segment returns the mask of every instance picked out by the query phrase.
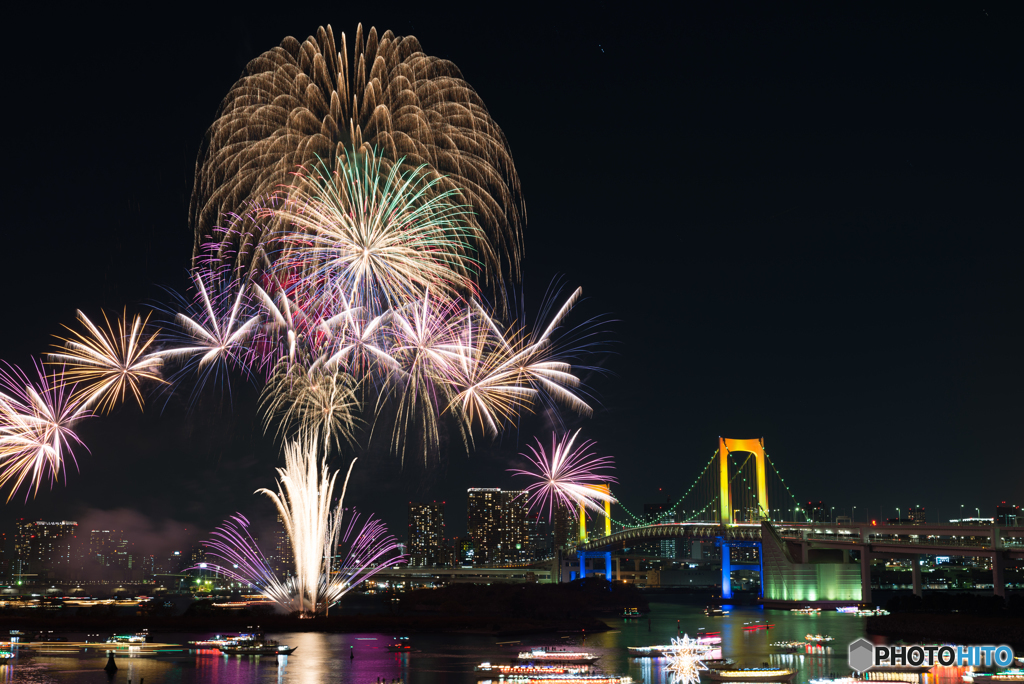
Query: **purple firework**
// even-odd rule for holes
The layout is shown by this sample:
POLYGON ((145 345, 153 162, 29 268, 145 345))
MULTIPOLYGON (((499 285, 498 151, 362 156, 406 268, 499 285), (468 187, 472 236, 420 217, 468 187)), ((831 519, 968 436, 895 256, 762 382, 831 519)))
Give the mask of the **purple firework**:
POLYGON ((603 503, 617 501, 602 485, 618 482, 611 475, 601 472, 614 468, 612 456, 598 457, 593 449, 596 443, 590 439, 574 447, 574 443, 580 431, 557 438, 557 433, 553 433, 550 453, 546 452, 539 438, 535 438, 536 446, 528 446, 530 453, 521 453, 537 468, 533 470, 508 469, 514 474, 535 478, 535 482, 526 487, 530 502, 530 509, 548 510, 548 520, 552 519, 554 508, 560 505, 575 513, 576 509, 580 505, 603 514, 603 503))

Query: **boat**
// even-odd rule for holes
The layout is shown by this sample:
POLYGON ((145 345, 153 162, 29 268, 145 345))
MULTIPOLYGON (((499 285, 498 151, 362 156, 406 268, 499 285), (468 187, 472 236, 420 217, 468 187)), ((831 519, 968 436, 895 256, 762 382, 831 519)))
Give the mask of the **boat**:
POLYGON ((393 653, 408 652, 412 650, 410 645, 407 643, 397 643, 386 646, 386 650, 393 653))
POLYGON ((909 684, 916 684, 923 681, 922 675, 927 673, 933 668, 930 666, 876 666, 862 673, 862 681, 872 681, 905 682, 909 684))
MULTIPOLYGON (((671 644, 659 645, 635 647, 627 647, 630 656, 636 658, 655 657, 664 657, 673 653, 678 647, 671 644)), ((721 637, 712 637, 707 639, 701 638, 696 640, 698 648, 702 648, 706 651, 716 650, 720 650, 721 637)))
MULTIPOLYGON (((600 674, 572 674, 568 675, 516 675, 506 676, 500 681, 507 682, 516 682, 516 684, 550 684, 564 682, 580 682, 584 684, 632 684, 633 680, 630 676, 623 676, 600 674)), ((485 682, 490 680, 482 680, 485 682)))
POLYGON ((544 662, 563 664, 591 664, 601 657, 591 653, 549 649, 541 648, 535 648, 530 651, 520 652, 517 657, 521 661, 544 662))
POLYGON ((240 638, 230 643, 217 647, 224 655, 265 655, 270 656, 289 655, 295 651, 297 647, 290 647, 273 640, 266 640, 261 636, 257 638, 244 639, 240 638))
POLYGON ((821 612, 821 608, 815 607, 807 606, 803 608, 794 608, 789 611, 800 614, 818 614, 821 612))
POLYGON ((964 681, 968 681, 975 682, 979 684, 985 684, 989 682, 1024 682, 1024 668, 1011 668, 996 672, 987 672, 969 671, 963 675, 964 681))
POLYGON ((589 670, 589 665, 502 665, 485 662, 474 667, 474 671, 481 677, 489 677, 493 676, 508 677, 519 675, 530 676, 539 676, 544 675, 557 676, 586 674, 589 670))
POLYGON ((148 632, 145 631, 134 634, 126 634, 112 635, 106 639, 105 644, 138 644, 150 642, 150 636, 148 632))
POLYGON ((834 637, 818 634, 814 635, 808 634, 805 636, 805 640, 811 643, 818 644, 826 643, 834 641, 834 637))
POLYGON ((622 616, 625 619, 635 619, 643 617, 646 614, 635 607, 624 609, 622 616))
POLYGON ((190 649, 216 649, 222 646, 236 643, 241 638, 247 636, 255 638, 250 635, 243 635, 232 637, 219 635, 207 640, 193 640, 186 642, 190 649))
POLYGON ((779 649, 786 653, 794 653, 805 647, 805 642, 775 642, 770 645, 773 647, 779 649))
POLYGON ((15 657, 13 652, 8 651, 0 651, 0 661, 4 661, 12 659, 15 657))
POLYGON ((707 606, 705 609, 706 616, 711 617, 722 617, 728 615, 729 611, 724 610, 718 606, 707 606))
POLYGON ((890 612, 884 609, 878 608, 874 609, 867 609, 854 611, 852 614, 859 617, 880 616, 890 615, 890 612))
POLYGON ((749 682, 753 681, 776 682, 790 682, 798 672, 792 669, 778 668, 738 668, 736 669, 709 669, 704 676, 714 681, 726 681, 749 682))

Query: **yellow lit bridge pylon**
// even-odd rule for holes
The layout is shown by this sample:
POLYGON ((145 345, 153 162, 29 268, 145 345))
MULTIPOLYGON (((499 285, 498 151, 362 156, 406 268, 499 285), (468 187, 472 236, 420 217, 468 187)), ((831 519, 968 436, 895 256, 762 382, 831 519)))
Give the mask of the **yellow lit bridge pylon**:
MULTIPOLYGON (((579 530, 579 541, 584 543, 587 539, 586 520, 586 508, 581 501, 579 512, 580 529, 579 530)), ((604 515, 605 529, 604 533, 606 537, 611 535, 611 500, 604 500, 604 506, 605 510, 604 515)), ((601 485, 593 485, 589 487, 594 490, 610 496, 610 486, 606 484, 601 485)))
MULTIPOLYGON (((605 580, 613 581, 611 551, 585 552, 581 550, 576 552, 580 563, 579 575, 581 579, 586 577, 586 558, 603 558, 605 562, 605 580)), ((589 486, 594 490, 610 496, 604 502, 604 536, 611 536, 611 512, 610 485, 605 484, 589 486)), ((581 500, 579 512, 579 542, 584 544, 587 540, 586 517, 586 508, 581 500)))
POLYGON ((757 498, 757 507, 760 518, 768 518, 769 507, 768 503, 765 462, 764 439, 735 439, 719 437, 719 449, 720 499, 720 520, 722 525, 734 525, 733 504, 730 484, 729 465, 730 457, 732 452, 744 452, 752 454, 755 459, 757 498))

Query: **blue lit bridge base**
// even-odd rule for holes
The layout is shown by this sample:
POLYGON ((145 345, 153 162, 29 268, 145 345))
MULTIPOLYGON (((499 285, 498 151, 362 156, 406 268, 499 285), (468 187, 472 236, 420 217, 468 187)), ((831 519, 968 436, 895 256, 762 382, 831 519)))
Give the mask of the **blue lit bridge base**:
MULTIPOLYGON (((760 541, 742 541, 726 540, 721 537, 716 537, 716 543, 721 549, 722 585, 722 599, 732 599, 731 573, 733 568, 731 560, 731 548, 757 548, 758 563, 756 567, 759 576, 759 594, 763 599, 764 583, 764 578, 762 546, 760 541)), ((753 564, 737 564, 737 568, 752 570, 756 568, 753 564)))
POLYGON ((604 558, 605 562, 605 577, 610 583, 613 579, 612 574, 612 560, 610 551, 600 552, 595 552, 577 551, 580 564, 580 569, 579 576, 581 579, 586 577, 586 558, 604 558))

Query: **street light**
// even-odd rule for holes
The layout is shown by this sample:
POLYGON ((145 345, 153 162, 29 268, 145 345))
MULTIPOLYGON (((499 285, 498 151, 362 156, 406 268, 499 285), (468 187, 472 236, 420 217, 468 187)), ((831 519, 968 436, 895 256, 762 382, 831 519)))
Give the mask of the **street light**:
POLYGON ((835 523, 834 508, 836 507, 832 506, 831 509, 831 521, 833 525, 835 523))
POLYGON ((980 518, 980 509, 976 507, 976 513, 978 518, 980 518))
POLYGON ((855 522, 855 516, 856 506, 853 506, 852 509, 852 521, 855 522))
POLYGON ((899 524, 901 519, 900 508, 898 507, 896 507, 897 513, 897 524, 899 524))
POLYGON ((960 506, 961 510, 960 519, 960 524, 962 524, 963 518, 963 510, 964 506, 962 503, 960 506))

